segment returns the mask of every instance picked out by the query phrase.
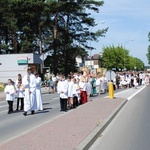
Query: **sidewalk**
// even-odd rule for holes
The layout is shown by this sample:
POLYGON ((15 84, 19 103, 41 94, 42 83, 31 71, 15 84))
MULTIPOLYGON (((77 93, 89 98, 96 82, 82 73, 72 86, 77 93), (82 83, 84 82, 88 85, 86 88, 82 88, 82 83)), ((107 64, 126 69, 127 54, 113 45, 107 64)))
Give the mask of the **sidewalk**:
MULTIPOLYGON (((64 114, 62 114, 58 117, 44 124, 37 128, 36 128, 29 132, 28 131, 24 134, 10 140, 0 145, 0 149, 7 150, 17 150, 15 149, 24 150, 60 150, 87 150, 93 143, 100 134, 107 126, 110 122, 124 105, 126 104, 127 100, 127 98, 116 97, 115 99, 103 98, 96 97, 91 101, 83 105, 79 106, 79 107, 64 114)), ((135 92, 134 89, 130 89, 132 90, 126 90, 126 92, 131 94, 131 91, 135 92)), ((137 91, 141 89, 140 87, 137 91)))

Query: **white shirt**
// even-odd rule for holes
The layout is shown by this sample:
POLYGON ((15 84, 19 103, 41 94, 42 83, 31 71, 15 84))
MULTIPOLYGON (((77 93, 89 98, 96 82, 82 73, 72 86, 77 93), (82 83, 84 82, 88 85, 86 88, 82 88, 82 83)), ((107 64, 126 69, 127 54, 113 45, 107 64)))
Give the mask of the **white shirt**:
POLYGON ((58 93, 60 94, 60 98, 64 99, 68 98, 68 81, 66 80, 62 80, 61 82, 61 79, 58 83, 57 88, 58 93))
POLYGON ((100 78, 97 78, 96 81, 96 86, 97 86, 101 85, 101 81, 102 82, 100 78))
POLYGON ((33 74, 30 74, 30 75, 26 75, 23 77, 23 80, 22 80, 23 86, 27 89, 27 88, 30 89, 31 92, 35 92, 36 89, 36 79, 35 76, 33 74), (28 77, 28 76, 30 76, 28 77), (29 79, 28 79, 29 78, 29 79))
POLYGON ((79 84, 80 87, 82 91, 86 91, 87 90, 87 86, 85 82, 80 81, 79 84))
POLYGON ((9 101, 7 100, 11 101, 15 101, 14 100, 15 89, 13 85, 6 85, 5 89, 4 90, 5 94, 6 93, 6 100, 9 101), (8 91, 10 93, 7 94, 8 91))
POLYGON ((24 91, 22 85, 21 87, 17 88, 19 87, 16 88, 17 92, 17 97, 19 98, 23 98, 24 96, 24 91))

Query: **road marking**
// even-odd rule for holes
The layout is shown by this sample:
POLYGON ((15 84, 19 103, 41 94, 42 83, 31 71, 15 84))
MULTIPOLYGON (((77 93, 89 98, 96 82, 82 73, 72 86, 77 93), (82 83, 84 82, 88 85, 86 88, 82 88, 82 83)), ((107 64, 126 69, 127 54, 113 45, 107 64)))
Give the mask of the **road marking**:
POLYGON ((4 106, 0 106, 0 108, 8 106, 9 105, 2 105, 4 106))
POLYGON ((4 111, 0 111, 0 113, 3 113, 9 111, 7 110, 2 110, 4 111))
POLYGON ((133 94, 129 97, 127 99, 128 101, 132 99, 135 95, 142 91, 146 86, 143 86, 143 87, 133 94))
MULTIPOLYGON (((138 90, 138 91, 133 94, 128 98, 126 99, 128 100, 132 99, 135 95, 146 87, 145 84, 143 87, 138 90), (130 97, 131 97, 131 98, 130 99, 130 97)), ((120 92, 115 93, 114 96, 116 96, 122 93, 127 92, 133 89, 131 88, 120 92)), ((109 98, 109 96, 105 96, 107 97, 103 97, 105 98, 109 98)), ((109 94, 109 93, 108 92, 108 94, 109 94)))
MULTIPOLYGON (((128 90, 121 91, 114 94, 114 95, 118 95, 118 94, 126 92, 132 89, 126 89, 128 90)), ((107 96, 103 98, 108 98, 110 96, 107 96)), ((108 93, 109 95, 109 92, 108 93)))
POLYGON ((0 101, 0 103, 3 103, 7 101, 5 101, 0 101))
POLYGON ((55 97, 57 98, 51 98, 54 99, 59 99, 59 97, 55 97))

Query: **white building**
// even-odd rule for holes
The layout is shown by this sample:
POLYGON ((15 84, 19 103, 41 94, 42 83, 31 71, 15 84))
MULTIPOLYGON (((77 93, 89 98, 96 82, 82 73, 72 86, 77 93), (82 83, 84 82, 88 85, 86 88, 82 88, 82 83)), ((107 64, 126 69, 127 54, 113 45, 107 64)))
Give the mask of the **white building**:
POLYGON ((37 70, 37 66, 38 68, 39 64, 42 64, 42 60, 40 59, 40 55, 38 54, 28 53, 24 53, 26 54, 4 54, 0 55, 0 82, 6 83, 8 79, 12 79, 14 81, 16 80, 19 73, 23 76, 26 74, 27 68, 28 66, 32 66, 30 67, 34 69, 32 70, 37 70))

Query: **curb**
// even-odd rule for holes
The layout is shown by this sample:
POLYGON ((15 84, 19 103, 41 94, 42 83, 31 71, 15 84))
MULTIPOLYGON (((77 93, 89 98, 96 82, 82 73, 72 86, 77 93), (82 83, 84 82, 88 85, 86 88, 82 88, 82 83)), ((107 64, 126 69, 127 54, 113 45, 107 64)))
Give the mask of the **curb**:
POLYGON ((73 149, 76 150, 88 150, 93 144, 99 136, 106 128, 114 118, 119 112, 122 108, 127 102, 129 100, 125 99, 119 106, 118 104, 118 108, 117 106, 108 117, 102 121, 103 122, 99 124, 86 138, 75 148, 73 149))

